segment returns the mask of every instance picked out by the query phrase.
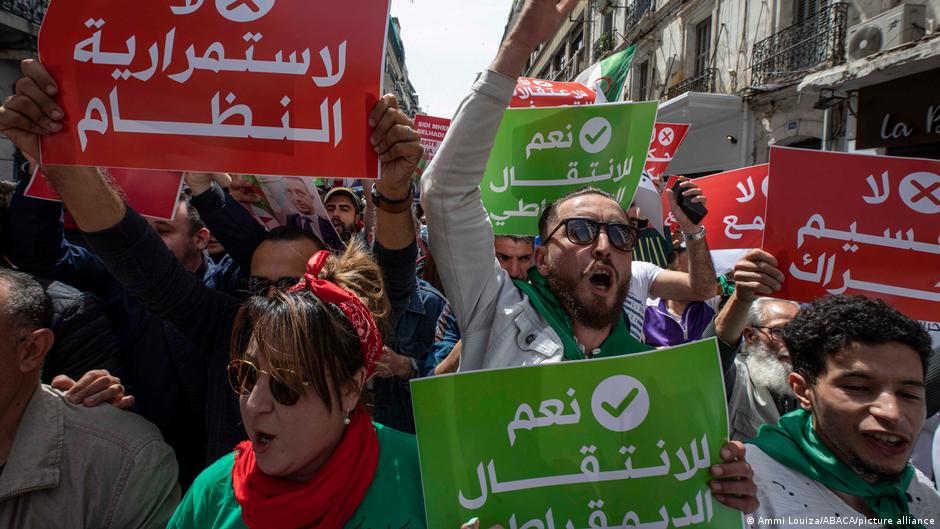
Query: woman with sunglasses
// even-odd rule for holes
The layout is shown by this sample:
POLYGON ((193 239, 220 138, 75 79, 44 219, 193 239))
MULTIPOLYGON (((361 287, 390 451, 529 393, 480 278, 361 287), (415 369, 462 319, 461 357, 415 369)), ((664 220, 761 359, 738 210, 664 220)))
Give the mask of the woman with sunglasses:
POLYGON ((320 251, 309 261, 305 277, 286 293, 276 292, 270 297, 252 297, 238 312, 232 337, 231 360, 228 369, 230 384, 239 397, 241 416, 250 440, 240 443, 232 454, 227 455, 205 470, 196 480, 169 523, 168 528, 218 529, 257 528, 426 527, 415 437, 373 424, 358 401, 364 384, 374 370, 383 346, 377 323, 389 312, 377 265, 356 245, 339 258, 320 251))

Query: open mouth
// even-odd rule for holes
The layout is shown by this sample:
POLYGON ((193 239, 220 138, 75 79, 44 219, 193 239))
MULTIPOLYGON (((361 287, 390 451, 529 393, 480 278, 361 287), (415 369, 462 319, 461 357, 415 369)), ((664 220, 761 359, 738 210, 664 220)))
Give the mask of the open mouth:
POLYGON ((605 291, 609 290, 612 284, 612 277, 609 270, 601 269, 596 270, 590 275, 589 280, 592 286, 601 290, 605 291))
POLYGON ((900 437, 888 434, 872 433, 870 434, 864 434, 868 437, 874 440, 892 447, 896 447, 906 442, 900 437))
POLYGON ((870 445, 885 456, 890 457, 908 454, 907 453, 910 447, 910 441, 900 436, 886 433, 874 432, 863 434, 870 445))
POLYGON ((254 435, 254 444, 256 450, 263 450, 269 446, 272 441, 277 437, 269 433, 260 431, 256 431, 254 435))

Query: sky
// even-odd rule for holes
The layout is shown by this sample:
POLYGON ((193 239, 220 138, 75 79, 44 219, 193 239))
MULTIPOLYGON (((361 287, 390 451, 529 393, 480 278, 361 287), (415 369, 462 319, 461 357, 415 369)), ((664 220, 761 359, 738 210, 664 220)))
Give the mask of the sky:
POLYGON ((485 69, 495 56, 512 4, 512 0, 392 0, 391 15, 399 18, 410 79, 417 92, 423 113, 451 119, 461 100, 468 94, 477 74, 485 69))

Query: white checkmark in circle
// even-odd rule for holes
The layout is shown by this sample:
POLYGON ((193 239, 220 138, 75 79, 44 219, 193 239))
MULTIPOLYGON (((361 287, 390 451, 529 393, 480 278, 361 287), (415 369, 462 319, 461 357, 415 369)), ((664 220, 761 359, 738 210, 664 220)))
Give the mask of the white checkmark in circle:
POLYGON ((612 128, 608 120, 602 117, 595 117, 590 119, 582 126, 579 136, 579 141, 581 146, 584 151, 590 154, 596 154, 604 150, 609 144, 612 137, 612 128))
POLYGON ((598 384, 593 393, 591 401, 592 413, 599 424, 606 429, 615 432, 626 432, 638 427, 648 415, 650 406, 650 397, 644 385, 637 379, 627 375, 616 375, 607 378, 598 384), (615 408, 616 414, 611 413, 610 408, 615 408), (631 399, 628 403, 624 403, 627 398, 631 399))

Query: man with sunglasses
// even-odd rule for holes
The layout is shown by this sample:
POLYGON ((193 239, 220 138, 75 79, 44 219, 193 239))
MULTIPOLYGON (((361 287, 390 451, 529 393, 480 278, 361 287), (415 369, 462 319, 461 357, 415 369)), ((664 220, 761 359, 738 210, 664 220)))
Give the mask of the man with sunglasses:
MULTIPOLYGON (((464 100, 429 169, 422 178, 422 202, 428 223, 429 245, 461 330, 462 348, 459 371, 539 364, 627 354, 650 349, 630 335, 622 310, 631 278, 632 251, 640 232, 616 199, 604 191, 588 187, 570 193, 544 208, 538 227, 542 243, 536 250, 527 281, 511 279, 495 257, 493 229, 480 199, 479 187, 496 134, 515 89, 517 76, 536 47, 554 34, 556 29, 578 4, 577 0, 527 0, 490 68, 479 76, 470 95, 464 100)), ((723 446, 723 460, 735 462, 721 465, 717 475, 738 477, 714 498, 728 506, 746 511, 756 509, 755 489, 741 442, 723 446)), ((702 244, 704 233, 685 218, 678 219, 689 237, 702 244)), ((687 183, 684 195, 695 197, 701 193, 687 183)))

